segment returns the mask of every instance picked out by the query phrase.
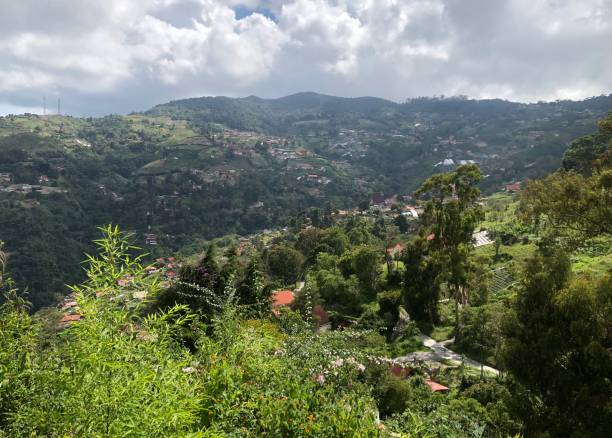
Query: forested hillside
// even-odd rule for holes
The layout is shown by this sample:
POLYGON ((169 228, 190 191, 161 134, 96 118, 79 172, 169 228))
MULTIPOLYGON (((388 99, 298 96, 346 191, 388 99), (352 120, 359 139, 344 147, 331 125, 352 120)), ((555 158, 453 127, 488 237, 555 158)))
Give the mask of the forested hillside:
POLYGON ((435 172, 451 170, 462 163, 478 163, 484 175, 478 186, 487 193, 498 191, 506 184, 543 175, 561 166, 561 156, 571 140, 594 129, 596 120, 612 107, 612 97, 604 96, 579 102, 520 104, 497 100, 479 101, 461 98, 417 99, 401 104, 374 98, 349 99, 306 93, 273 100, 259 99, 203 98, 172 102, 142 114, 88 118, 28 115, 0 117, 0 236, 10 254, 14 279, 22 289, 28 289, 35 308, 52 303, 67 290, 65 284, 82 280, 84 271, 78 265, 100 226, 112 222, 133 233, 136 242, 157 258, 179 251, 189 255, 202 250, 210 239, 228 234, 244 235, 292 223, 309 208, 320 208, 322 213, 359 206, 365 208, 375 198, 407 200, 422 181, 435 172))
POLYGON ((311 210, 293 219, 287 227, 243 237, 225 236, 192 257, 160 257, 150 264, 128 235, 115 226, 104 226, 86 265, 86 277, 59 306, 31 314, 29 304, 11 278, 13 256, 0 249, 0 287, 6 299, 0 308, 0 436, 174 436, 225 437, 242 436, 411 437, 608 437, 612 431, 612 160, 612 114, 598 123, 598 132, 575 140, 563 156, 564 168, 509 190, 484 197, 478 186, 484 175, 475 163, 425 178, 409 202, 374 203, 369 209, 311 210))

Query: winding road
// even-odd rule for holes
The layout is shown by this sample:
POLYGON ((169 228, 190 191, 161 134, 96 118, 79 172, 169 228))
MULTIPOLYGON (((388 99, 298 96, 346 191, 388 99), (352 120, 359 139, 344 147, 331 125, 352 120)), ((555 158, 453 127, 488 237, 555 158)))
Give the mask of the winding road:
POLYGON ((426 335, 421 334, 420 336, 424 345, 432 350, 431 352, 418 352, 410 353, 404 356, 397 357, 395 360, 402 362, 407 362, 426 361, 435 362, 450 361, 458 364, 463 363, 466 365, 479 370, 482 368, 485 373, 493 374, 497 376, 500 373, 498 369, 482 364, 477 361, 455 352, 445 346, 452 343, 453 339, 441 342, 437 342, 432 338, 426 335))

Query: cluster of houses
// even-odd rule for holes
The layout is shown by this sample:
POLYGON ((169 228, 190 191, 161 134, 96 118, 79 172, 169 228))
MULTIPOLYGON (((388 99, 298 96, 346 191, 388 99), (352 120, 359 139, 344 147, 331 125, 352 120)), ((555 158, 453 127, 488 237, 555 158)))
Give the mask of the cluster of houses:
MULTIPOLYGON (((223 169, 207 170, 207 171, 200 169, 191 169, 190 172, 193 175, 198 177, 201 181, 206 183, 219 182, 227 182, 232 181, 237 175, 237 170, 233 169, 223 169)), ((195 185, 195 190, 193 191, 201 190, 202 187, 195 185)))
POLYGON ((71 293, 64 298, 60 306, 62 316, 58 323, 58 328, 63 329, 69 327, 72 323, 82 320, 83 316, 80 312, 78 304, 75 298, 74 294, 71 293))
POLYGON ((56 187, 44 186, 40 185, 24 184, 13 184, 8 186, 0 188, 0 191, 8 193, 19 193, 23 194, 36 193, 43 195, 47 195, 55 193, 65 193, 66 190, 56 187))
POLYGON ((302 181, 317 184, 325 185, 329 184, 332 180, 330 178, 313 173, 310 173, 306 175, 302 175, 297 177, 297 181, 302 181))
MULTIPOLYGON (((272 313, 279 316, 282 308, 289 307, 293 304, 296 294, 304 288, 304 283, 300 282, 295 290, 290 290, 287 289, 274 291, 272 295, 272 313)), ((403 363, 396 360, 385 358, 377 357, 373 359, 377 362, 383 362, 388 364, 390 373, 401 379, 406 379, 412 376, 413 370, 403 363)), ((326 331, 331 329, 331 321, 329 315, 322 305, 315 305, 312 310, 312 316, 315 322, 318 331, 326 331)), ((444 392, 449 391, 449 388, 432 380, 428 376, 425 380, 426 385, 434 392, 444 392)))
POLYGON ((176 279, 178 275, 178 271, 182 265, 176 261, 176 257, 162 257, 155 259, 155 263, 144 268, 148 275, 159 274, 166 280, 170 281, 176 279))
MULTIPOLYGON (((300 292, 304 287, 305 283, 300 281, 295 289, 291 290, 287 289, 274 291, 272 295, 272 313, 279 316, 282 307, 289 307, 293 304, 296 294, 300 292)), ((331 322, 330 317, 322 305, 315 305, 312 310, 312 316, 319 331, 326 331, 331 329, 331 322)))
POLYGON ((0 185, 5 186, 5 185, 9 185, 11 184, 13 179, 13 175, 10 173, 0 173, 0 185))

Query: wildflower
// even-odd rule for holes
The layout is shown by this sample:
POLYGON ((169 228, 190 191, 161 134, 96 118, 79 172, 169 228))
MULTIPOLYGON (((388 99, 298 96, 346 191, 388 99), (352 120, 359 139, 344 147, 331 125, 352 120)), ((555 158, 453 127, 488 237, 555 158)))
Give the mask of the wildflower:
POLYGON ((342 358, 338 358, 331 364, 335 367, 340 367, 344 364, 344 360, 342 358))
POLYGON ((359 372, 361 372, 365 371, 365 367, 364 365, 359 363, 356 367, 359 372))
POLYGON ((182 368, 182 372, 187 373, 192 373, 196 371, 197 370, 193 367, 190 366, 182 368))
POLYGON ((322 374, 317 374, 314 379, 317 383, 321 384, 325 383, 325 376, 322 374))

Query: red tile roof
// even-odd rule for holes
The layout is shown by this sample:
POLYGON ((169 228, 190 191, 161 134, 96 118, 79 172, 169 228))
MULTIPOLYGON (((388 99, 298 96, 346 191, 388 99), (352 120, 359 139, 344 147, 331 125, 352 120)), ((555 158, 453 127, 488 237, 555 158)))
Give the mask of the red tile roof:
POLYGON ((521 186, 522 186, 521 182, 515 182, 517 183, 510 184, 505 186, 505 190, 508 192, 517 192, 521 191, 521 186))
POLYGON ((440 391, 445 391, 449 390, 449 388, 445 386, 431 380, 432 379, 428 379, 424 382, 430 387, 431 390, 435 392, 440 391))
POLYGON ((285 306, 289 305, 293 302, 294 298, 294 293, 290 290, 282 290, 273 292, 273 302, 272 306, 274 307, 285 306))
POLYGON ((68 327, 71 323, 83 319, 83 316, 77 313, 78 314, 64 314, 58 325, 60 329, 61 328, 65 328, 68 327))

